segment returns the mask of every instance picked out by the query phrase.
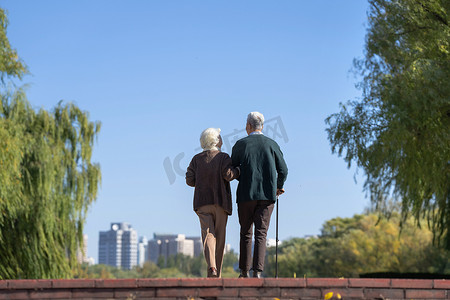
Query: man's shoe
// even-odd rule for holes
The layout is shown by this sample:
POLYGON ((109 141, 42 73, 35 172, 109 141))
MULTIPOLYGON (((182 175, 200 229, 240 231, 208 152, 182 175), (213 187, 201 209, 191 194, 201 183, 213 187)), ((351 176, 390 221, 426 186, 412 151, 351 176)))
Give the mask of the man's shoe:
POLYGON ((249 278, 250 276, 250 275, 249 271, 247 271, 241 270, 241 274, 240 272, 239 278, 249 278))
POLYGON ((253 273, 253 278, 262 278, 262 271, 254 270, 253 273))
POLYGON ((212 267, 208 269, 208 272, 207 277, 210 278, 216 278, 218 277, 217 270, 216 268, 212 267))

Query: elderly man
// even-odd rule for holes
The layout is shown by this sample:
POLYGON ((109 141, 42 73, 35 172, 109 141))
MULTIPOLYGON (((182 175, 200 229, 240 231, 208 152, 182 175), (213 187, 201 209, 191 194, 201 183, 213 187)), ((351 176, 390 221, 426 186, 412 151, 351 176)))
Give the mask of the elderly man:
POLYGON ((277 196, 284 193, 283 186, 287 176, 288 170, 279 146, 275 141, 263 135, 262 131, 265 117, 259 112, 251 112, 247 118, 246 129, 248 136, 237 141, 232 150, 232 163, 234 167, 240 167, 240 174, 237 192, 238 215, 240 226, 240 248, 239 267, 241 271, 240 278, 250 277, 249 271, 253 269, 253 277, 260 278, 263 271, 266 248, 266 238, 271 216, 277 196), (251 254, 253 230, 253 223, 255 227, 255 238, 253 260, 251 254))

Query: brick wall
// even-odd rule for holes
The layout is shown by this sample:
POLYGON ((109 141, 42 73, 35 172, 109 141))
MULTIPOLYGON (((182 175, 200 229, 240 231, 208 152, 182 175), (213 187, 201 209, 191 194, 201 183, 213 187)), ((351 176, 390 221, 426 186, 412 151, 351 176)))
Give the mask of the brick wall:
POLYGON ((143 279, 91 280, 0 280, 0 299, 81 299, 85 300, 96 299, 122 299, 126 300, 139 299, 163 299, 167 300, 184 299, 219 299, 223 300, 240 299, 259 299, 266 300, 278 299, 282 300, 293 299, 309 300, 316 299, 371 299, 450 299, 450 280, 379 279, 347 279, 325 278, 295 279, 291 278, 239 279, 174 279, 143 279))

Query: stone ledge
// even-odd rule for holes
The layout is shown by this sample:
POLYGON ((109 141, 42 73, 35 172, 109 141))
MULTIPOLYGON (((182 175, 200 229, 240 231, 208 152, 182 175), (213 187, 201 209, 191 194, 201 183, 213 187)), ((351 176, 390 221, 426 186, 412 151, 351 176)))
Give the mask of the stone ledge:
POLYGON ((216 278, 171 278, 165 279, 157 278, 151 278, 147 279, 61 279, 37 280, 33 279, 17 280, 0 280, 0 290, 27 289, 90 288, 95 288, 99 289, 106 288, 129 288, 168 287, 258 287, 263 287, 322 288, 328 288, 332 287, 341 288, 403 288, 426 289, 450 289, 450 280, 432 279, 433 280, 413 279, 396 279, 342 278, 309 278, 305 279, 301 278, 297 279, 291 278, 264 278, 260 279, 252 278, 245 279, 231 278, 224 279, 216 278))
POLYGON ((386 299, 450 299, 450 280, 394 279, 344 278, 285 278, 241 279, 233 278, 229 279, 205 278, 171 278, 169 279, 78 279, 70 280, 66 279, 34 280, 0 280, 0 299, 83 299, 88 300, 101 298, 114 299, 197 299, 209 298, 214 299, 278 299, 282 300, 289 299, 303 300, 308 299, 324 299, 325 295, 334 294, 335 298, 359 300, 386 299))

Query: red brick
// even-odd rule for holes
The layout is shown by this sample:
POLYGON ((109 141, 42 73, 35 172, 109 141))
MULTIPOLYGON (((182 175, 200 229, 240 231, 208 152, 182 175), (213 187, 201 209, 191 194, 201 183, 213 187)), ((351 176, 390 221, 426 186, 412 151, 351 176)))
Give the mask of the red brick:
POLYGON ((174 278, 171 278, 167 279, 138 279, 137 282, 137 286, 140 287, 176 287, 181 285, 181 283, 180 279, 174 278))
POLYGON ((287 297, 289 298, 294 297, 298 299, 310 298, 319 299, 320 299, 321 295, 321 290, 319 289, 305 288, 281 288, 281 297, 287 297))
POLYGON ((150 289, 139 289, 138 292, 138 297, 139 299, 149 297, 149 298, 153 298, 156 297, 156 289, 152 288, 148 288, 150 289))
POLYGON ((385 299, 383 298, 400 299, 404 299, 404 293, 403 289, 364 289, 364 296, 369 299, 378 298, 385 299))
POLYGON ((72 298, 113 298, 114 294, 114 290, 112 289, 80 289, 76 290, 72 290, 72 298))
POLYGON ((135 288, 137 287, 137 283, 136 279, 106 279, 104 280, 97 280, 95 283, 95 287, 98 288, 135 288))
MULTIPOLYGON (((181 299, 177 298, 164 298, 160 299, 153 297, 141 297, 139 296, 135 299, 138 300, 179 300, 181 299)), ((113 299, 106 299, 109 300, 130 300, 126 298, 115 298, 113 299)), ((93 300, 91 299, 76 299, 79 300, 93 300)), ((186 300, 186 298, 182 298, 181 300, 185 300, 186 300)))
POLYGON ((309 287, 326 287, 324 288, 331 287, 347 287, 348 285, 348 279, 328 278, 307 278, 306 286, 309 287))
POLYGON ((143 289, 145 290, 139 289, 119 289, 114 291, 114 298, 119 298, 128 299, 126 298, 135 299, 131 296, 133 296, 137 299, 146 298, 154 298, 156 294, 155 289, 151 288, 152 289, 143 289))
MULTIPOLYGON (((158 298, 153 297, 155 296, 147 297, 143 297, 139 296, 135 299, 142 300, 157 300, 158 298)), ((163 300, 180 300, 180 299, 174 298, 163 298, 163 300)), ((128 300, 130 299, 124 298, 114 298, 117 299, 124 300, 128 300)), ((91 299, 76 299, 79 300, 93 300, 91 299)), ((181 300, 186 300, 186 298, 184 298, 181 300)), ((112 299, 107 299, 110 300, 114 300, 112 299)))
POLYGON ((11 289, 32 289, 47 288, 51 288, 51 284, 52 284, 51 280, 8 280, 8 288, 11 289))
MULTIPOLYGON (((210 297, 215 298, 221 296, 224 290, 223 288, 219 287, 207 287, 203 288, 199 288, 197 292, 198 292, 197 296, 200 297, 210 297)), ((229 294, 228 296, 230 296, 229 294)))
POLYGON ((266 287, 306 287, 306 280, 302 278, 298 279, 292 278, 265 278, 264 281, 263 286, 266 287))
POLYGON ((391 282, 391 287, 394 288, 424 288, 429 289, 433 288, 433 280, 410 279, 409 279, 392 279, 391 282))
POLYGON ((417 290, 411 289, 407 289, 405 294, 406 298, 411 299, 411 298, 432 299, 446 299, 446 291, 442 290, 423 290, 415 289, 417 290))
POLYGON ((136 299, 147 298, 154 298, 156 295, 156 289, 152 288, 146 288, 144 289, 118 289, 114 291, 114 298, 126 298, 131 294, 136 295, 136 299))
POLYGON ((91 288, 95 287, 95 280, 77 279, 64 279, 60 280, 52 280, 52 287, 55 288, 91 288))
POLYGON ((264 279, 252 278, 230 278, 226 279, 223 279, 223 286, 226 287, 262 287, 264 283, 264 279))
POLYGON ((322 289, 322 300, 328 292, 333 292, 333 296, 339 294, 343 299, 354 298, 359 299, 363 299, 364 297, 364 293, 362 288, 351 288, 343 289, 330 288, 326 289, 322 289))
POLYGON ((226 297, 233 297, 234 299, 238 298, 239 290, 238 288, 222 288, 222 290, 219 298, 226 297))
POLYGON ((2 291, 0 294, 0 299, 18 299, 16 300, 23 299, 29 299, 28 292, 26 291, 2 291))
POLYGON ((271 287, 265 288, 260 288, 240 288, 239 291, 239 297, 258 297, 256 298, 263 297, 279 297, 281 293, 279 288, 269 288, 271 287))
POLYGON ((0 289, 6 289, 8 285, 8 281, 4 280, 0 280, 0 289))
POLYGON ((434 280, 434 288, 437 289, 449 289, 450 291, 450 280, 434 280))
POLYGON ((223 282, 221 278, 186 278, 180 280, 180 286, 185 287, 216 287, 220 286, 221 287, 223 286, 223 282))
MULTIPOLYGON (((287 298, 271 297, 260 297, 256 299, 259 300, 278 300, 276 299, 283 300, 292 300, 291 298, 287 298)), ((236 300, 235 298, 234 300, 236 300)), ((247 300, 246 298, 245 300, 247 300)))
POLYGON ((114 293, 114 298, 128 298, 132 299, 137 297, 137 292, 136 290, 122 289, 120 290, 115 290, 114 293))
POLYGON ((43 299, 47 298, 52 299, 67 299, 71 298, 72 292, 69 290, 46 290, 44 291, 30 291, 29 295, 31 300, 32 299, 43 299))
MULTIPOLYGON (((140 297, 136 299, 141 300, 187 300, 185 299, 190 300, 189 298, 185 297, 172 297, 156 298, 140 298, 140 297)), ((85 299, 88 300, 92 300, 90 299, 85 299)), ((113 299, 109 299, 107 300, 111 300, 113 299)), ((196 298, 195 300, 197 300, 196 298)))
POLYGON ((352 278, 350 279, 349 280, 349 287, 365 287, 369 288, 371 287, 390 288, 391 286, 391 279, 380 279, 360 278, 352 278))
POLYGON ((198 289, 194 288, 160 288, 156 289, 156 297, 189 297, 187 296, 193 297, 197 297, 198 291, 198 289))

